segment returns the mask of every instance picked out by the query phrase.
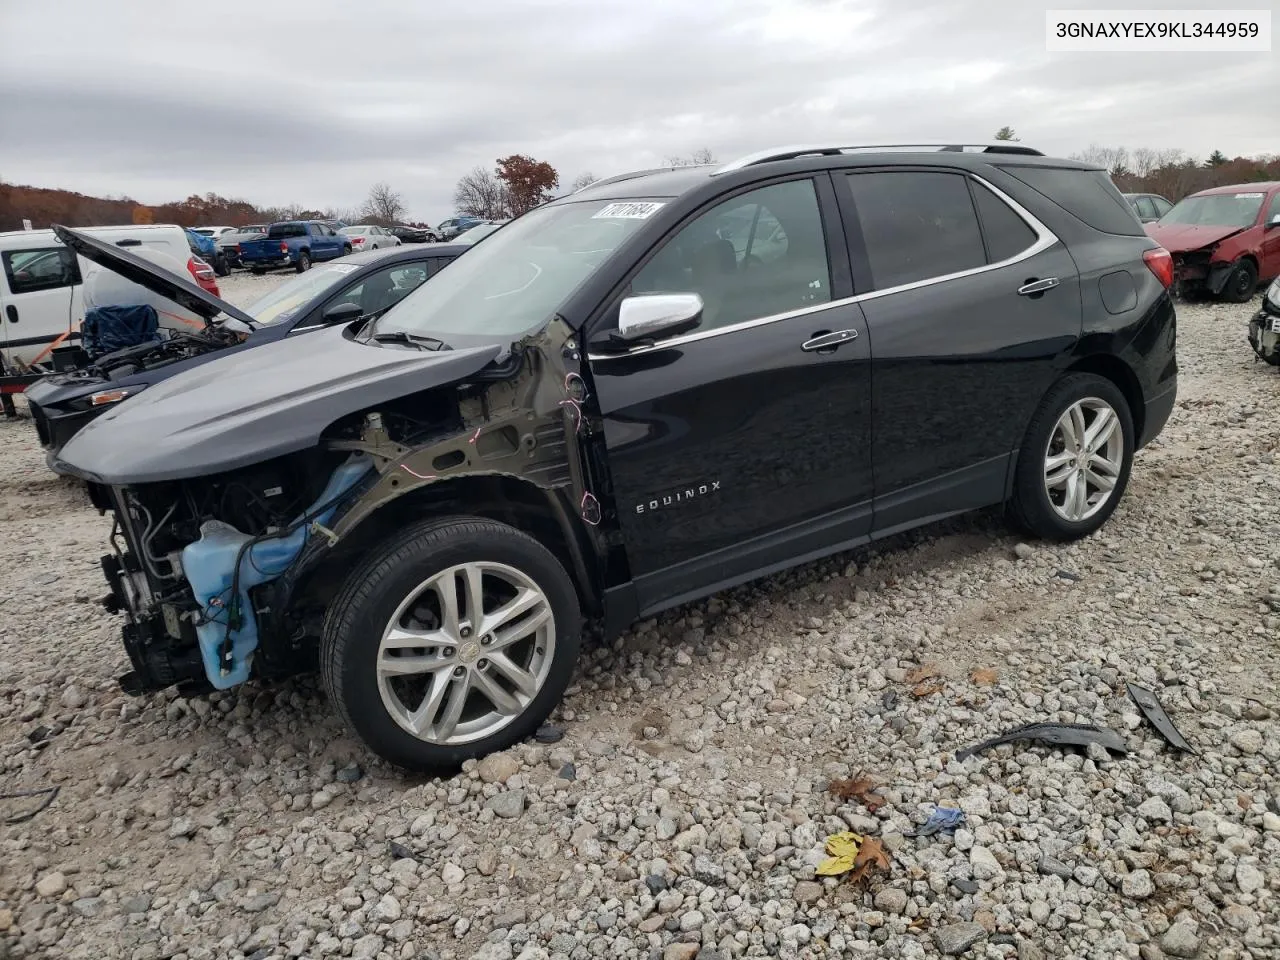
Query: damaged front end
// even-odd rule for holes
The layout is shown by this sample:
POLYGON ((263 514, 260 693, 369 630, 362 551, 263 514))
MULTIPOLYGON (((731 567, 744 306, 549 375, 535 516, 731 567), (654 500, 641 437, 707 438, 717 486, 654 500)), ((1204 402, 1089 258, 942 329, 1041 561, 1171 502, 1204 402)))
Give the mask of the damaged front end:
POLYGON ((1270 365, 1280 366, 1280 279, 1276 279, 1269 287, 1264 297, 1262 309, 1250 319, 1248 330, 1248 338, 1250 345, 1257 356, 1270 365))
POLYGON ((378 401, 336 417, 311 446, 235 469, 156 482, 90 483, 96 506, 115 512, 114 551, 102 563, 111 590, 104 605, 125 614, 123 637, 133 668, 120 682, 128 692, 139 693, 177 685, 186 692, 233 687, 252 677, 278 678, 313 668, 326 608, 366 547, 409 523, 443 514, 479 514, 507 520, 523 512, 543 527, 587 597, 594 591, 587 554, 604 547, 593 539, 601 508, 593 493, 592 465, 583 442, 590 429, 582 404, 587 396, 571 328, 557 320, 461 380, 378 401))

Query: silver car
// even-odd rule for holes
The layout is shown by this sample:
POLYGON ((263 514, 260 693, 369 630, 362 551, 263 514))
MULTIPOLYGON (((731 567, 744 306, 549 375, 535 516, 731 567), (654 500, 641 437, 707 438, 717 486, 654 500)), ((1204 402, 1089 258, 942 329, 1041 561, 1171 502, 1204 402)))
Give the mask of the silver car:
POLYGON ((402 240, 382 227, 375 225, 356 225, 342 227, 338 232, 350 239, 353 252, 365 250, 394 247, 402 245, 402 240))

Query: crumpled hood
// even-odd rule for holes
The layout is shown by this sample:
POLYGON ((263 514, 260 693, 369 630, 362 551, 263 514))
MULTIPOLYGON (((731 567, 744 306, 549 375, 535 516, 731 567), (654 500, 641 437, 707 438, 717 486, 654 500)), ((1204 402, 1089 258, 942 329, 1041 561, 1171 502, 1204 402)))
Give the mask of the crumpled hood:
POLYGON ((1229 226, 1218 226, 1175 224, 1161 224, 1157 222, 1144 225, 1148 235, 1171 253, 1184 253, 1217 243, 1248 228, 1229 226))
POLYGON ((481 370, 503 352, 501 344, 435 352, 397 346, 361 344, 351 341, 340 326, 221 357, 156 384, 89 423, 61 451, 56 469, 97 482, 118 485, 166 481, 223 472, 314 446, 329 425, 344 415, 415 392, 456 382, 481 370))

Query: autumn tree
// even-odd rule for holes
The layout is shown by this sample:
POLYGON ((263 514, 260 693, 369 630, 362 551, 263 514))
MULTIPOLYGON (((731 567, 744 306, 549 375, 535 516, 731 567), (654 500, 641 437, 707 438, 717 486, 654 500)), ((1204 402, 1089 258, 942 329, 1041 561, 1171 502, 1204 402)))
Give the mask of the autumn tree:
POLYGON ((714 164, 716 162, 713 152, 708 148, 704 147, 694 151, 687 157, 673 155, 666 158, 665 165, 671 167, 697 166, 714 164))
POLYGON ((404 219, 407 212, 401 194, 392 189, 388 183, 380 180, 371 187, 362 211, 362 217, 372 223, 384 226, 392 225, 404 219))
POLYGON ((505 184, 497 178, 493 172, 483 167, 477 166, 457 182, 454 193, 454 210, 460 214, 493 220, 506 219, 509 215, 507 189, 505 184))
POLYGON ((131 218, 133 224, 138 225, 150 224, 154 222, 154 215, 152 210, 148 207, 144 205, 138 205, 133 207, 131 218))
POLYGON ((559 175, 553 167, 544 161, 536 161, 524 155, 513 155, 497 160, 496 178, 506 186, 507 202, 511 216, 518 216, 552 199, 552 191, 559 186, 559 175))
POLYGON ((1009 126, 1002 126, 994 135, 994 140, 999 141, 1008 141, 1019 142, 1020 138, 1017 137, 1013 128, 1009 126))

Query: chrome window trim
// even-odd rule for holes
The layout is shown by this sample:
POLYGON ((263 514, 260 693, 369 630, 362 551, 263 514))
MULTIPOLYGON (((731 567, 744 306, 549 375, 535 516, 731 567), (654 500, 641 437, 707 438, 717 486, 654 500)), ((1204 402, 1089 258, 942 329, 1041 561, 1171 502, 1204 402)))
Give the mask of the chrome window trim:
POLYGON ((1059 243, 1059 238, 1042 222, 1009 195, 977 174, 958 172, 954 175, 970 177, 989 190, 1016 213, 1038 235, 1035 242, 1014 256, 998 262, 948 274, 872 291, 795 310, 745 321, 723 327, 681 335, 649 345, 639 346, 625 352, 604 354, 587 353, 588 361, 606 361, 639 355, 657 350, 670 348, 830 309, 871 300, 1008 267, 1031 258, 1059 243))

